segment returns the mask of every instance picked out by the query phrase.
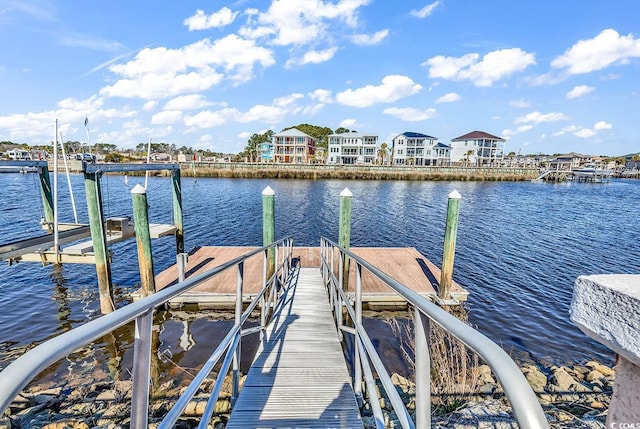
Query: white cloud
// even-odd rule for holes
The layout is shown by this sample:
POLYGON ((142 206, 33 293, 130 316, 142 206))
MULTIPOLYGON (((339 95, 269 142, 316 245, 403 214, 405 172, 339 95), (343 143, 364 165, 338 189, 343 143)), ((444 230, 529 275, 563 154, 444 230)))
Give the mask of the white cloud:
POLYGON ((268 10, 263 13, 254 14, 255 18, 246 27, 241 30, 242 35, 260 37, 267 35, 273 35, 272 43, 279 46, 294 45, 301 46, 310 43, 315 43, 328 37, 332 32, 331 24, 335 23, 336 30, 345 25, 353 29, 358 24, 358 9, 370 3, 370 0, 351 0, 334 3, 315 0, 281 0, 272 2, 268 10))
POLYGON ((564 120, 570 119, 562 113, 558 112, 552 112, 544 114, 540 112, 536 111, 526 115, 518 117, 514 120, 514 123, 532 123, 537 124, 545 122, 550 122, 564 120))
POLYGON ((172 99, 167 102, 164 107, 165 110, 192 110, 201 108, 209 106, 213 104, 205 99, 201 94, 188 94, 190 95, 180 96, 172 99))
POLYGON ((251 137, 252 133, 248 132, 242 132, 238 134, 237 137, 241 139, 247 139, 251 137))
POLYGON ((209 128, 224 124, 230 121, 237 113, 237 109, 226 108, 219 111, 202 111, 192 116, 185 116, 184 121, 185 125, 189 127, 204 128, 209 128))
POLYGON ((171 49, 164 47, 142 49, 132 60, 122 64, 115 64, 108 67, 112 72, 121 77, 119 81, 100 90, 100 95, 111 97, 154 99, 161 99, 187 93, 195 93, 208 89, 221 82, 225 78, 238 82, 247 81, 253 77, 253 71, 256 66, 269 67, 275 63, 272 51, 256 45, 254 41, 244 39, 232 34, 212 42, 208 39, 204 39, 179 49, 171 49))
POLYGON ((600 121, 595 124, 594 125, 594 130, 598 131, 600 130, 609 129, 613 128, 612 124, 608 123, 604 121, 600 121))
POLYGON ((511 75, 516 72, 521 71, 536 63, 534 54, 525 52, 519 48, 513 48, 493 51, 488 53, 479 61, 479 53, 470 53, 458 58, 452 57, 436 56, 422 63, 423 66, 429 66, 429 77, 458 81, 470 80, 477 86, 490 86, 495 82, 511 75))
POLYGON ((458 101, 461 99, 460 95, 454 92, 452 92, 444 95, 436 99, 435 103, 446 103, 458 101))
POLYGON ((525 132, 533 128, 533 125, 524 125, 520 126, 514 130, 507 129, 503 130, 502 135, 503 137, 508 139, 511 136, 525 132))
POLYGON ((397 108, 393 107, 384 109, 383 113, 384 113, 402 120, 412 122, 428 120, 434 116, 437 110, 430 108, 423 110, 413 108, 397 108))
POLYGON ((334 56, 337 51, 337 47, 333 47, 321 51, 311 50, 305 53, 302 58, 296 59, 291 59, 286 62, 285 68, 289 68, 295 65, 303 65, 311 63, 316 64, 328 61, 334 56))
POLYGON ((570 91, 566 94, 566 98, 569 99, 573 99, 578 98, 587 94, 593 91, 595 88, 590 86, 584 85, 578 85, 580 86, 576 86, 570 91))
POLYGON ((322 89, 317 89, 307 95, 313 100, 317 100, 321 103, 327 104, 331 104, 333 101, 331 96, 332 92, 330 90, 322 89))
POLYGON ((511 107, 522 108, 526 108, 530 107, 531 103, 523 99, 519 99, 521 100, 512 100, 508 103, 511 107))
POLYGON ((587 73, 605 68, 613 64, 624 64, 628 63, 630 58, 635 58, 640 57, 640 39, 635 39, 631 33, 626 36, 621 36, 618 32, 613 29, 606 29, 592 39, 580 40, 571 47, 562 55, 558 57, 551 62, 551 67, 555 68, 566 69, 569 74, 578 74, 587 73))
POLYGON ((183 116, 182 111, 178 110, 165 110, 152 116, 151 123, 155 125, 160 125, 173 124, 181 121, 183 116))
POLYGON ((349 129, 351 127, 356 124, 356 120, 354 119, 348 118, 343 120, 342 120, 339 125, 340 127, 349 129))
POLYGON ((575 125, 569 125, 571 126, 564 127, 562 130, 552 133, 552 136, 557 137, 565 134, 566 133, 574 132, 578 130, 579 128, 575 125))
POLYGON ((246 123, 258 121, 269 123, 278 123, 282 121, 288 112, 287 109, 279 106, 257 105, 250 108, 247 112, 241 113, 237 115, 237 121, 241 123, 246 123))
POLYGON ((584 128, 574 132, 575 137, 576 136, 582 138, 588 138, 592 137, 596 135, 596 131, 586 128, 584 128))
POLYGON ((152 101, 145 102, 143 106, 143 110, 147 111, 151 111, 155 109, 156 108, 158 104, 157 100, 150 100, 152 101))
POLYGON ((289 95, 274 99, 271 105, 259 104, 252 107, 248 110, 243 112, 235 108, 225 108, 215 111, 208 110, 198 112, 197 114, 185 116, 184 121, 185 125, 192 128, 208 128, 234 122, 239 123, 262 122, 273 124, 281 122, 287 115, 302 112, 304 109, 297 104, 297 101, 303 99, 305 95, 298 93, 294 93, 289 95))
POLYGON ((338 103, 345 105, 357 107, 367 107, 377 103, 386 103, 393 102, 405 97, 416 94, 422 89, 422 86, 414 82, 409 77, 400 75, 388 75, 382 79, 382 84, 377 86, 369 85, 354 90, 350 89, 341 92, 336 95, 336 99, 338 103))
POLYGON ((440 3, 440 1, 436 1, 436 2, 429 4, 422 8, 418 10, 413 10, 409 13, 414 17, 423 18, 428 17, 433 11, 440 3))
POLYGON ((371 35, 365 34, 358 34, 354 35, 351 39, 354 44, 359 45, 367 46, 374 45, 378 44, 387 37, 389 33, 389 29, 383 29, 371 35))
POLYGON ((188 26, 189 31, 200 30, 223 27, 232 23, 235 19, 238 13, 239 12, 232 12, 228 7, 223 7, 217 12, 215 12, 207 16, 203 10, 198 9, 194 15, 184 20, 184 25, 188 26))

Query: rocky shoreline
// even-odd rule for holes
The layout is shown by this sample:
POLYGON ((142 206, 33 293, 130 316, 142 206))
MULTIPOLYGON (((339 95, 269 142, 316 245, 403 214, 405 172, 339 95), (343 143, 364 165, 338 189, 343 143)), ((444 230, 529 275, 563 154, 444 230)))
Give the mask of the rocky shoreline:
MULTIPOLYGON (((131 381, 95 381, 72 387, 34 388, 22 393, 0 419, 0 429, 124 429, 129 427, 131 381)), ((524 365, 521 369, 538 397, 552 428, 603 428, 615 378, 615 370, 593 360, 583 365, 545 367, 534 365, 524 365)), ((473 378, 477 381, 474 393, 463 398, 451 396, 434 402, 432 420, 437 428, 518 428, 511 414, 507 399, 487 365, 481 365, 473 369, 473 378)), ((155 428, 181 391, 170 381, 159 387, 151 402, 149 428, 155 428)), ((196 428, 214 381, 209 381, 203 386, 203 391, 190 402, 175 428, 196 428)), ((217 405, 215 416, 209 427, 213 429, 224 429, 230 409, 230 383, 226 382, 217 405)), ((415 411, 415 385, 409 380, 397 374, 393 374, 392 379, 410 412, 415 411)), ((400 427, 388 400, 380 399, 381 405, 388 428, 400 427)), ((365 428, 376 428, 370 406, 365 402, 361 410, 365 428)))

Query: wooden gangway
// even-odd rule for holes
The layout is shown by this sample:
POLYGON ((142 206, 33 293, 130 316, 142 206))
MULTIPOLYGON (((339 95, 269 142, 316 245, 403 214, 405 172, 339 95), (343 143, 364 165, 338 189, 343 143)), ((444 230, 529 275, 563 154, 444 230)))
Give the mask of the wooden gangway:
POLYGON ((362 427, 362 422, 328 299, 319 268, 299 268, 294 274, 294 278, 274 312, 273 320, 266 331, 266 338, 258 351, 233 410, 226 428, 275 427, 325 428, 330 427, 362 427))

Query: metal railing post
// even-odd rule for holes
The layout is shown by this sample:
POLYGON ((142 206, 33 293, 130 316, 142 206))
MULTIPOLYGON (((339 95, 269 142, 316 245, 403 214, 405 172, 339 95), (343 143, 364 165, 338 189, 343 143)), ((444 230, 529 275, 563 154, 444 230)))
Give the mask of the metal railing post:
POLYGON ((151 353, 151 344, 153 320, 153 308, 135 319, 133 372, 132 381, 131 429, 146 429, 148 424, 149 385, 150 381, 151 353))
POLYGON ((362 369, 360 359, 359 347, 357 346, 360 341, 360 336, 357 328, 362 325, 362 267, 360 263, 356 263, 356 279, 355 302, 355 315, 354 328, 356 328, 354 343, 354 392, 360 406, 362 402, 362 369))
MULTIPOLYGON (((266 290, 260 300, 260 306, 261 310, 260 315, 260 325, 261 329, 260 336, 261 341, 265 341, 266 329, 266 319, 267 313, 266 302, 267 304, 266 295, 266 290)), ((267 290, 267 278, 268 250, 263 251, 263 263, 262 288, 267 290)))
POLYGON ((415 373, 416 395, 415 399, 416 407, 416 429, 426 429, 431 427, 431 412, 430 379, 430 359, 429 344, 430 320, 417 308, 415 308, 414 315, 414 325, 415 363, 415 373))
MULTIPOLYGON (((342 331, 340 328, 342 325, 342 299, 339 293, 336 293, 335 310, 336 324, 338 328, 338 336, 340 341, 343 341, 343 336, 342 331)), ((344 262, 343 257, 339 251, 339 262, 338 260, 339 268, 339 275, 338 286, 340 290, 342 290, 343 282, 343 266, 344 262)))
MULTIPOLYGON (((244 262, 240 262, 238 265, 237 275, 236 290, 235 317, 235 324, 238 325, 241 323, 242 311, 243 278, 244 262)), ((239 390, 240 374, 241 352, 241 342, 238 342, 233 361, 232 390, 231 404, 234 404, 238 396, 239 390)), ((236 335, 241 336, 241 329, 239 329, 236 335)))
POLYGON ((187 263, 188 263, 188 253, 178 253, 176 256, 177 261, 176 266, 177 264, 178 274, 178 281, 182 283, 185 279, 187 263))
POLYGON ((278 267, 279 255, 278 246, 273 246, 275 247, 274 252, 274 263, 273 267, 275 267, 275 269, 272 274, 275 274, 274 280, 274 284, 279 288, 281 281, 280 275, 278 271, 278 267))

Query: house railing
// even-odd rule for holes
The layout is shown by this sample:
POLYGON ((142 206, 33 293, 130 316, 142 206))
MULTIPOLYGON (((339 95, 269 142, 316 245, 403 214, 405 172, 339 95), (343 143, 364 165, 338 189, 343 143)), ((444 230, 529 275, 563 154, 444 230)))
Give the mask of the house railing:
POLYGON ((354 383, 353 387, 357 397, 362 400, 362 381, 378 428, 385 428, 385 423, 379 404, 379 399, 371 368, 372 364, 382 384, 403 429, 416 428, 425 429, 430 427, 431 402, 430 385, 429 324, 433 322, 458 339, 484 359, 498 379, 512 407, 513 413, 520 427, 534 429, 549 427, 544 414, 535 394, 517 365, 498 345, 482 334, 370 264, 352 252, 323 237, 320 244, 322 277, 329 290, 329 296, 337 326, 343 332, 351 334, 355 337, 353 351, 354 383), (414 308, 416 411, 416 422, 412 420, 362 323, 362 273, 364 269, 376 277, 402 297, 414 308), (348 293, 344 290, 345 280, 345 264, 355 264, 355 293, 348 293), (343 309, 347 310, 354 326, 349 326, 343 322, 343 309))
POLYGON ((131 428, 144 429, 148 428, 148 417, 152 330, 154 309, 185 292, 230 269, 236 268, 235 323, 158 426, 163 429, 172 428, 190 401, 198 391, 202 383, 224 355, 223 361, 200 423, 200 428, 206 428, 214 410, 226 375, 231 367, 232 373, 232 405, 237 397, 240 385, 241 336, 261 331, 261 340, 270 317, 269 310, 275 307, 280 296, 278 286, 288 280, 291 270, 293 240, 289 237, 247 253, 210 270, 153 294, 87 323, 37 346, 14 361, 0 373, 0 416, 27 384, 54 363, 120 327, 135 320, 135 329, 132 373, 131 428), (262 288, 243 312, 244 265, 248 258, 263 253, 262 288), (260 325, 252 328, 242 328, 257 304, 260 304, 260 325), (268 278, 270 260, 274 262, 273 274, 268 278), (273 252, 273 260, 269 256, 269 251, 273 252))

